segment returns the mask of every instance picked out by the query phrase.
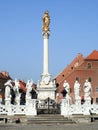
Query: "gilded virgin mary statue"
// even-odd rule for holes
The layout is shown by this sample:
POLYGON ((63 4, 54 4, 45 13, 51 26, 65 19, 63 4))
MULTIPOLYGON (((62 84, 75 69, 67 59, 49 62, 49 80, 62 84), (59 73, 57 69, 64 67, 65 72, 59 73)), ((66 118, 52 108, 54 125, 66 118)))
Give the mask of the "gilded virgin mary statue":
POLYGON ((50 18, 48 11, 46 11, 43 16, 42 21, 43 19, 43 24, 42 29, 43 31, 48 32, 49 30, 50 18))

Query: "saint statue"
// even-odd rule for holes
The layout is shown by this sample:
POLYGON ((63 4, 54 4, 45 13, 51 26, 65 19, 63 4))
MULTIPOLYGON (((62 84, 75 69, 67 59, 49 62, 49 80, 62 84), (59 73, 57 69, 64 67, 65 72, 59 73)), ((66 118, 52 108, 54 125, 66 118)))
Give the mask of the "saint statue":
POLYGON ((26 84, 26 90, 27 88, 26 93, 26 99, 31 99, 31 94, 33 82, 34 81, 28 80, 26 84))
POLYGON ((66 91, 66 98, 69 99, 70 99, 70 95, 69 97, 70 91, 70 87, 69 83, 65 80, 63 84, 63 86, 66 91))
POLYGON ((41 19, 43 19, 43 23, 42 30, 46 32, 50 31, 49 30, 50 18, 48 11, 47 10, 44 14, 43 18, 41 19))
POLYGON ((77 79, 74 84, 74 89, 75 99, 81 99, 80 94, 80 86, 81 88, 79 81, 77 79))
POLYGON ((10 93, 12 85, 11 82, 11 80, 9 80, 4 84, 5 86, 5 99, 10 98, 11 98, 11 93, 10 93))
POLYGON ((14 82, 15 82, 15 87, 14 85, 13 89, 15 93, 15 103, 18 105, 20 105, 20 98, 21 94, 19 92, 20 84, 18 80, 16 78, 14 82))
POLYGON ((11 103, 11 96, 12 98, 11 94, 12 82, 13 81, 9 80, 4 84, 5 88, 5 104, 8 105, 11 103))
POLYGON ((84 98, 87 99, 91 99, 91 92, 92 88, 91 83, 87 80, 86 80, 83 87, 84 87, 84 98))

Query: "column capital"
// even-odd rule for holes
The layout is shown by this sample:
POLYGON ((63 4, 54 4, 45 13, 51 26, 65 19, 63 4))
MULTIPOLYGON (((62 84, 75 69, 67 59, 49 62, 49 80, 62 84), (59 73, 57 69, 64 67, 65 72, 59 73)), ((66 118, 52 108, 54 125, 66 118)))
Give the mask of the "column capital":
POLYGON ((50 31, 46 31, 48 32, 44 31, 43 30, 42 35, 44 39, 49 39, 50 33, 50 31))

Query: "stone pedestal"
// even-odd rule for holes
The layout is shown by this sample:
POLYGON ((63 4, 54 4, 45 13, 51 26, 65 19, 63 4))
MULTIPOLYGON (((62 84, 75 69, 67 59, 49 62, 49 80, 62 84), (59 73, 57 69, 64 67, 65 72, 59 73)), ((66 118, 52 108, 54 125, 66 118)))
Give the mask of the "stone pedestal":
POLYGON ((84 115, 90 115, 91 103, 91 98, 87 98, 89 99, 85 99, 84 107, 85 107, 84 115))
POLYGON ((76 100, 75 98, 75 104, 77 107, 81 106, 81 98, 77 98, 76 100))
POLYGON ((29 99, 27 103, 26 101, 26 115, 31 115, 36 116, 37 115, 36 104, 36 99, 29 99))
POLYGON ((26 105, 28 106, 30 104, 31 100, 31 98, 26 98, 26 105))
POLYGON ((52 81, 51 80, 48 84, 44 84, 46 83, 42 80, 40 83, 41 84, 37 87, 38 95, 38 100, 44 100, 49 97, 51 99, 55 100, 55 96, 56 86, 54 82, 52 81))
POLYGON ((16 97, 16 105, 20 105, 20 96, 18 97, 16 97))
POLYGON ((61 115, 68 116, 70 115, 70 99, 66 98, 64 99, 62 99, 61 108, 61 115))
POLYGON ((0 98, 0 105, 2 102, 2 98, 0 98))
POLYGON ((5 105, 11 105, 11 98, 6 98, 5 101, 5 105))
POLYGON ((75 101, 75 112, 73 113, 78 114, 82 114, 81 105, 81 98, 76 98, 75 101))
POLYGON ((38 89, 38 93, 39 91, 38 96, 39 101, 40 100, 44 100, 49 97, 51 99, 55 100, 55 88, 50 89, 52 88, 45 89, 47 88, 40 88, 42 89, 38 89))
POLYGON ((91 98, 87 99, 85 99, 85 106, 88 106, 88 108, 91 104, 91 98))

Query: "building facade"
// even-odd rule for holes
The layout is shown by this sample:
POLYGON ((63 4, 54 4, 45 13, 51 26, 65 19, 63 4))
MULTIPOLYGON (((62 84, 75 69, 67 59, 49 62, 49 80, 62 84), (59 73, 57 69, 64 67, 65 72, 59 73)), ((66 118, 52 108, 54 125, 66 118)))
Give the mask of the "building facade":
POLYGON ((74 94, 74 84, 77 79, 81 85, 80 95, 82 99, 84 98, 84 94, 83 87, 85 80, 87 79, 91 82, 92 88, 91 95, 92 101, 98 103, 98 51, 94 50, 92 53, 85 58, 85 57, 82 56, 84 55, 78 54, 78 55, 62 72, 55 77, 55 80, 58 88, 57 89, 57 90, 59 93, 63 91, 63 84, 65 79, 69 84, 70 86, 70 95, 72 99, 72 103, 73 102, 75 101, 74 94))

